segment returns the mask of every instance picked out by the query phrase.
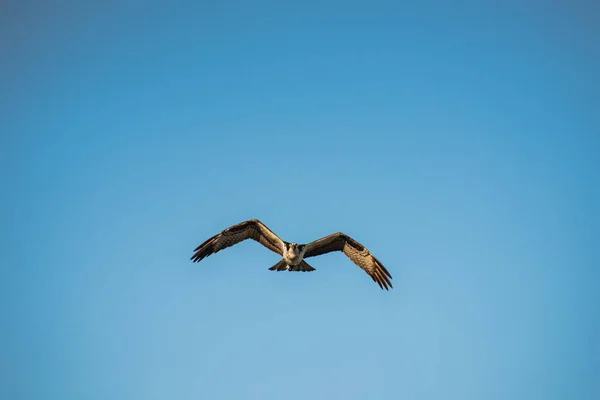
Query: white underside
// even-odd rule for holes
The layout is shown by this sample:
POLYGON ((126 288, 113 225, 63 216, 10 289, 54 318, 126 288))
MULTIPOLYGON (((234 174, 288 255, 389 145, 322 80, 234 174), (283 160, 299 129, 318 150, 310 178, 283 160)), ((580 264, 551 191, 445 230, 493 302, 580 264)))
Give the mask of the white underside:
POLYGON ((295 266, 299 264, 303 259, 300 255, 298 257, 292 258, 284 257, 285 262, 289 265, 295 266))
POLYGON ((287 264, 290 265, 295 266, 301 263, 303 259, 304 255, 306 251, 306 247, 299 253, 295 253, 291 250, 290 250, 286 253, 284 253, 283 257, 287 264))

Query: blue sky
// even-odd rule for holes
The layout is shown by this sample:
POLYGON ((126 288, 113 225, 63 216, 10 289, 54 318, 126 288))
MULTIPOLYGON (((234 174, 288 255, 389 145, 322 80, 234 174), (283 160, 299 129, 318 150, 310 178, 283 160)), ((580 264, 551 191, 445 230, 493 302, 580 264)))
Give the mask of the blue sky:
POLYGON ((7 2, 0 17, 0 147, 2 210, 0 373, 2 398, 21 399, 391 399, 591 399, 600 397, 597 248, 599 118, 599 8, 586 1, 559 5, 536 2, 469 3, 457 2, 287 2, 125 2, 120 4, 7 2), (313 258, 311 274, 267 271, 279 258, 255 242, 245 242, 193 265, 189 259, 196 245, 228 226, 257 217, 288 241, 306 242, 342 230, 369 248, 393 274, 394 289, 387 293, 340 253, 313 258))

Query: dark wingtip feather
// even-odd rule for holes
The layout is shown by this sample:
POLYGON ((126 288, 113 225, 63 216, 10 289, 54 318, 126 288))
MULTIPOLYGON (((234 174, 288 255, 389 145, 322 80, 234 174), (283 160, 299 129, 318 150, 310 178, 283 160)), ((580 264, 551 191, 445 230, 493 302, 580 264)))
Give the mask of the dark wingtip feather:
POLYGON ((371 255, 373 258, 378 267, 380 267, 382 271, 386 274, 388 278, 392 279, 392 277, 388 270, 385 267, 376 257, 371 254, 371 255))
POLYGON ((194 262, 198 262, 214 253, 215 248, 212 242, 219 235, 215 235, 204 242, 197 247, 194 251, 194 255, 190 259, 194 262))
POLYGON ((375 264, 373 269, 369 273, 374 281, 379 284, 382 290, 388 290, 393 287, 393 286, 390 280, 391 276, 387 270, 383 266, 374 256, 375 264))
POLYGON ((215 235, 209 238, 199 245, 194 249, 194 252, 196 252, 208 243, 216 238, 219 235, 215 235))
POLYGON ((390 288, 394 288, 391 282, 392 277, 390 273, 378 259, 374 257, 374 259, 379 270, 382 276, 382 278, 390 288))

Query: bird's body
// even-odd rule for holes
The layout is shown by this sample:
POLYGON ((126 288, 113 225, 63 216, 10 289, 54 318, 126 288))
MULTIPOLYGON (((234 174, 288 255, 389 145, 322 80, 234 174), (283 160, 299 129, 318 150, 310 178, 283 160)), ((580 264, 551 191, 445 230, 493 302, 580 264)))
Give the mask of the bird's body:
POLYGON ((287 247, 283 255, 283 258, 289 266, 296 266, 301 263, 305 254, 306 250, 306 246, 301 247, 296 243, 290 243, 287 247))
POLYGON ((341 251, 366 272, 382 288, 388 289, 392 287, 390 280, 391 276, 385 267, 362 245, 350 237, 340 232, 335 233, 306 244, 284 241, 259 220, 253 219, 232 226, 213 236, 195 248, 191 261, 198 262, 204 258, 247 239, 252 239, 283 257, 280 261, 268 270, 275 271, 298 271, 307 272, 316 270, 304 259, 335 251, 341 251))

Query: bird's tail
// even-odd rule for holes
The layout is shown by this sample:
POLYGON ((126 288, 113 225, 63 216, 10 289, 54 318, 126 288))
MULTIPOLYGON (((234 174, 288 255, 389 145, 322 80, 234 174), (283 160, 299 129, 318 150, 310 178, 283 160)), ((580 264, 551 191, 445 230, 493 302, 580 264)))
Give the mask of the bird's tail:
POLYGON ((298 265, 294 266, 288 266, 284 259, 282 259, 276 264, 268 270, 275 271, 283 271, 287 270, 292 271, 297 271, 308 272, 316 270, 305 261, 301 261, 298 265))
POLYGON ((269 269, 269 270, 274 271, 282 271, 287 270, 287 264, 284 259, 282 259, 276 264, 270 268, 269 269))
POLYGON ((290 271, 297 271, 308 272, 316 270, 304 260, 299 263, 299 264, 295 266, 291 266, 290 271))

